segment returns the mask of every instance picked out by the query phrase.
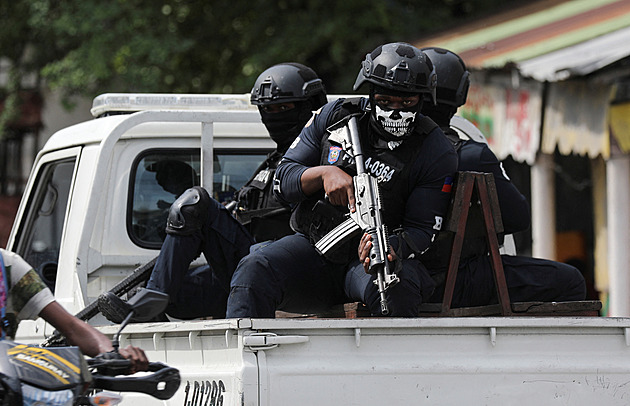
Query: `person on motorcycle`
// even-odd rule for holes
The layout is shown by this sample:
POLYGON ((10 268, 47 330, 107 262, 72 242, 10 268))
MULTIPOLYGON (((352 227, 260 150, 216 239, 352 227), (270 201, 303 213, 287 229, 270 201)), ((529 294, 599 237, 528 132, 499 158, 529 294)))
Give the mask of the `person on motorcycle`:
MULTIPOLYGON (((99 354, 109 352, 114 350, 111 340, 95 328, 67 312, 55 299, 51 291, 41 279, 32 266, 17 254, 0 248, 0 267, 2 273, 0 283, 0 305, 2 320, 0 327, 2 339, 13 337, 20 320, 34 319, 41 317, 65 336, 70 344, 75 345, 86 355, 93 357, 99 354)), ((130 373, 147 370, 148 360, 142 349, 130 345, 119 351, 122 356, 131 361, 130 373)))

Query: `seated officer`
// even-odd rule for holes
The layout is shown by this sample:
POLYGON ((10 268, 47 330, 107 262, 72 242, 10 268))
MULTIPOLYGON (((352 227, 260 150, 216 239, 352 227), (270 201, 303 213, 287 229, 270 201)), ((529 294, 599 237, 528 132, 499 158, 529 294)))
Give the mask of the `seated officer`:
MULTIPOLYGON (((231 277, 240 259, 246 255, 254 243, 276 239, 293 232, 289 227, 290 207, 276 201, 272 192, 272 182, 277 165, 285 152, 315 111, 325 104, 327 99, 322 81, 312 69, 298 63, 282 63, 265 70, 258 78, 251 92, 251 103, 258 106, 262 121, 277 147, 257 169, 250 180, 236 193, 232 211, 210 197, 206 190, 200 187, 194 187, 184 192, 171 206, 166 228, 167 235, 146 288, 169 294, 170 302, 165 313, 176 318, 187 319, 211 316, 215 318, 224 318, 231 277), (189 269, 190 265, 203 252, 209 266, 189 269)), ((120 323, 127 312, 127 304, 110 292, 100 295, 99 308, 110 321, 120 323)))
POLYGON ((374 282, 376 276, 365 272, 360 257, 369 240, 350 239, 329 255, 320 255, 313 244, 343 220, 348 210, 354 210, 356 201, 352 175, 357 173, 354 156, 346 136, 339 129, 352 118, 357 117, 358 137, 363 151, 365 171, 376 178, 382 191, 383 220, 388 229, 397 232, 389 238, 395 253, 389 256, 400 282, 385 291, 390 316, 408 317, 417 315, 420 304, 428 299, 433 291, 434 283, 424 266, 417 258, 439 230, 449 202, 448 184, 457 168, 457 158, 452 146, 435 123, 420 113, 424 96, 434 96, 435 74, 430 60, 418 49, 406 43, 390 43, 378 47, 368 54, 360 67, 354 89, 369 84, 369 98, 339 99, 324 106, 307 125, 285 155, 276 172, 275 193, 281 200, 298 205, 291 222, 299 232, 276 241, 251 253, 241 261, 232 279, 227 317, 274 317, 277 309, 293 312, 314 312, 348 300, 365 302, 373 315, 385 314, 379 292, 374 282))
MULTIPOLYGON (((441 128, 454 145, 459 157, 459 171, 468 171, 492 173, 494 177, 505 233, 509 234, 524 230, 529 226, 529 203, 509 179, 501 164, 486 144, 469 139, 461 140, 458 132, 451 128, 449 123, 459 107, 465 103, 469 86, 469 74, 462 59, 453 52, 439 48, 430 47, 422 49, 433 62, 437 74, 436 105, 425 103, 422 112, 432 118, 441 128)), ((546 260, 520 256, 501 255, 511 302, 534 301, 563 301, 584 300, 586 293, 585 281, 579 270, 567 264, 546 260)), ((477 306, 498 303, 487 243, 483 233, 473 232, 473 237, 467 232, 463 246, 452 303, 453 307, 477 306)), ((442 299, 452 239, 446 234, 440 234, 439 238, 421 258, 435 280, 441 283, 430 301, 439 303, 442 299)))

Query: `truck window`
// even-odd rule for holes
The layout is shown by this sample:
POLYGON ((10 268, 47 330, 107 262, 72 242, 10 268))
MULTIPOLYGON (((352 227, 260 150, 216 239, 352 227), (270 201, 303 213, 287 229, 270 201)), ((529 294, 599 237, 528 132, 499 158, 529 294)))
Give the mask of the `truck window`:
POLYGON ((53 292, 55 283, 60 246, 64 222, 76 159, 71 158, 48 163, 41 168, 39 178, 36 182, 33 202, 29 205, 30 209, 26 216, 26 222, 23 228, 24 233, 19 240, 21 241, 18 251, 27 262, 32 265, 53 292))
MULTIPOLYGON (((183 149, 179 150, 169 149, 154 149, 146 151, 139 156, 132 168, 127 220, 128 233, 132 241, 140 247, 151 249, 159 249, 165 237, 165 227, 169 209, 178 196, 190 187, 200 185, 200 150, 183 149)), ((213 171, 213 198, 225 204, 233 198, 234 192, 241 188, 250 178, 254 171, 266 157, 266 151, 255 152, 231 151, 215 151, 213 171)))

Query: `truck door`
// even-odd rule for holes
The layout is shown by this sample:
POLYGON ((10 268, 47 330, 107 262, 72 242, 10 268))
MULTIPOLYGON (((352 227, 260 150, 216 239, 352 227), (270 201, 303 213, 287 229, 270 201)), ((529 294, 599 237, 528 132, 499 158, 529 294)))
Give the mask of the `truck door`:
MULTIPOLYGON (((28 184, 17 215, 7 248, 19 254, 31 265, 50 289, 54 292, 61 244, 65 227, 66 217, 69 207, 69 198, 73 185, 81 148, 76 147, 47 154, 38 161, 28 184)), ((17 334, 23 342, 28 342, 30 338, 37 341, 45 327, 44 319, 33 320, 25 320, 20 323, 17 334)))
POLYGON ((80 151, 78 147, 48 154, 39 161, 35 170, 36 176, 25 192, 26 200, 21 203, 16 221, 18 225, 9 242, 8 248, 18 253, 30 264, 54 293, 57 266, 68 205, 69 197, 73 182, 76 165, 80 151))

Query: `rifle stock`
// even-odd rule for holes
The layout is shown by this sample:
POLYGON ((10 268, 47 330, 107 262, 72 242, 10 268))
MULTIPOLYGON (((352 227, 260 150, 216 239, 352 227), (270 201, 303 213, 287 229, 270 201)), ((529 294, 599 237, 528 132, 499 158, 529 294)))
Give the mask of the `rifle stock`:
MULTIPOLYGON (((150 261, 138 267, 129 275, 113 287, 110 291, 118 296, 128 293, 132 288, 149 279, 157 258, 157 256, 150 261)), ((99 313, 98 304, 98 300, 96 299, 74 316, 84 321, 87 321, 99 313)), ((56 329, 51 336, 46 339, 42 346, 52 346, 60 343, 62 339, 62 336, 56 329)))

